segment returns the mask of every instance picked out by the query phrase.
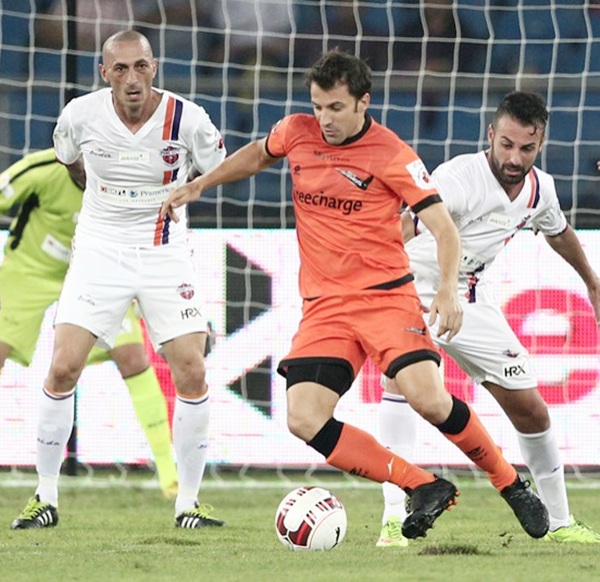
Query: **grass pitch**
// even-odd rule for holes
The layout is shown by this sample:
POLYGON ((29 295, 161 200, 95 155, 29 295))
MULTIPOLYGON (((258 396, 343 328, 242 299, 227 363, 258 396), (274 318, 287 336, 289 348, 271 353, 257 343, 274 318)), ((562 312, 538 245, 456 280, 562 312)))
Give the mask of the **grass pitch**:
MULTIPOLYGON (((412 542, 408 549, 382 549, 374 547, 380 530, 381 494, 378 487, 315 475, 299 483, 242 481, 206 482, 201 501, 214 505, 216 515, 226 520, 226 527, 197 530, 180 530, 173 527, 173 504, 163 499, 158 489, 146 489, 147 479, 113 485, 94 476, 94 487, 78 486, 78 479, 63 480, 59 510, 60 522, 56 529, 13 531, 8 528, 34 490, 30 487, 0 487, 0 580, 23 581, 191 581, 310 581, 318 582, 392 580, 464 582, 475 581, 565 581, 582 582, 600 579, 600 544, 587 546, 564 545, 531 539, 523 532, 505 502, 482 479, 453 478, 461 490, 458 506, 441 516, 426 538, 412 542), (331 552, 291 552, 281 545, 274 532, 274 511, 286 492, 301 484, 321 484, 335 493, 344 503, 348 516, 348 529, 345 541, 331 552)), ((600 530, 600 480, 570 482, 569 491, 572 512, 579 518, 600 530)))

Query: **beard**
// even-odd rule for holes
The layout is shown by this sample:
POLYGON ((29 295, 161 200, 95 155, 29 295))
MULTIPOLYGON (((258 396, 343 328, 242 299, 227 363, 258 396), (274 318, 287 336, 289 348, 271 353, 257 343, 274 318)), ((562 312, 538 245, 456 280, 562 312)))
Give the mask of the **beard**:
POLYGON ((515 166, 504 164, 500 168, 496 168, 497 174, 499 177, 501 182, 507 184, 512 185, 520 183, 525 177, 529 171, 529 169, 526 170, 523 166, 515 166), (509 170, 512 173, 508 173, 509 170))
POLYGON ((488 158, 492 172, 501 185, 512 186, 521 183, 532 167, 526 168, 522 166, 513 165, 508 163, 500 164, 494 153, 493 148, 488 152, 488 158))

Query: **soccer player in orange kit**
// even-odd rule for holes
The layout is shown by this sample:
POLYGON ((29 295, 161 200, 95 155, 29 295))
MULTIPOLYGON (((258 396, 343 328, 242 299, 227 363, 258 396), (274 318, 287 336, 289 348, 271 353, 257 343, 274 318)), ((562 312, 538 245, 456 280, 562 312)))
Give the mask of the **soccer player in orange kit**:
POLYGON ((280 362, 279 371, 287 380, 288 425, 291 432, 323 455, 331 466, 377 481, 396 483, 409 494, 409 512, 401 530, 407 538, 423 537, 439 515, 454 502, 457 491, 453 484, 411 464, 379 444, 370 434, 334 418, 335 407, 369 356, 388 377, 413 408, 435 426, 485 472, 516 515, 527 534, 539 539, 548 531, 548 511, 502 455, 470 406, 446 392, 438 371, 439 356, 425 324, 402 240, 399 211, 406 203, 435 236, 441 277, 439 289, 430 309, 429 321, 439 320, 438 334, 451 339, 460 328, 462 317, 457 291, 460 245, 458 233, 418 155, 394 133, 380 125, 367 112, 370 100, 371 72, 361 59, 336 50, 325 53, 306 75, 314 114, 290 114, 273 127, 267 137, 246 145, 207 173, 170 193, 160 212, 178 221, 176 209, 199 198, 204 190, 225 183, 248 178, 287 156, 293 183, 293 199, 301 264, 299 280, 304 312, 289 354, 280 362))

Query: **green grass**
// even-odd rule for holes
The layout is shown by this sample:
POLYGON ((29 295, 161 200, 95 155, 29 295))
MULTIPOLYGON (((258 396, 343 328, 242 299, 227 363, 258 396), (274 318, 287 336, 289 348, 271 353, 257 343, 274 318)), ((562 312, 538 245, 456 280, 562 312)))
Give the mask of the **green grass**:
MULTIPOLYGON (((237 486, 229 479, 223 487, 209 480, 201 501, 213 504, 217 515, 228 522, 224 528, 189 531, 173 528, 173 504, 164 500, 158 491, 137 487, 110 486, 105 488, 63 486, 60 508, 60 524, 55 529, 28 531, 10 531, 9 526, 32 493, 32 488, 0 487, 0 580, 89 581, 125 580, 130 581, 176 580, 239 581, 369 581, 373 580, 448 581, 586 581, 599 579, 600 546, 567 546, 530 539, 520 528, 508 507, 492 489, 468 478, 455 479, 461 490, 458 506, 442 516, 426 539, 412 542, 408 549, 380 549, 375 547, 380 525, 381 493, 377 487, 348 487, 349 482, 323 477, 324 484, 337 494, 347 508, 349 526, 345 541, 333 551, 297 553, 285 549, 276 538, 273 525, 275 507, 294 483, 270 487, 237 486)), ((600 529, 599 489, 569 487, 571 507, 576 516, 600 529)), ((312 476, 310 482, 314 485, 320 477, 312 476)))

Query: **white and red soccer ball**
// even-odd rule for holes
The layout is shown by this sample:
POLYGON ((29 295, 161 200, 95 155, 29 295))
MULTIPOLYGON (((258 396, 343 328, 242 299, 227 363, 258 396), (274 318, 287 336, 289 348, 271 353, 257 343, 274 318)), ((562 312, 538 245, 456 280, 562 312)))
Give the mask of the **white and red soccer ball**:
POLYGON ((347 526, 347 515, 344 507, 337 497, 324 488, 312 486, 304 486, 296 489, 288 493, 283 499, 277 509, 275 520, 275 527, 277 535, 283 545, 294 551, 311 550, 330 550, 339 545, 345 537, 347 526))

